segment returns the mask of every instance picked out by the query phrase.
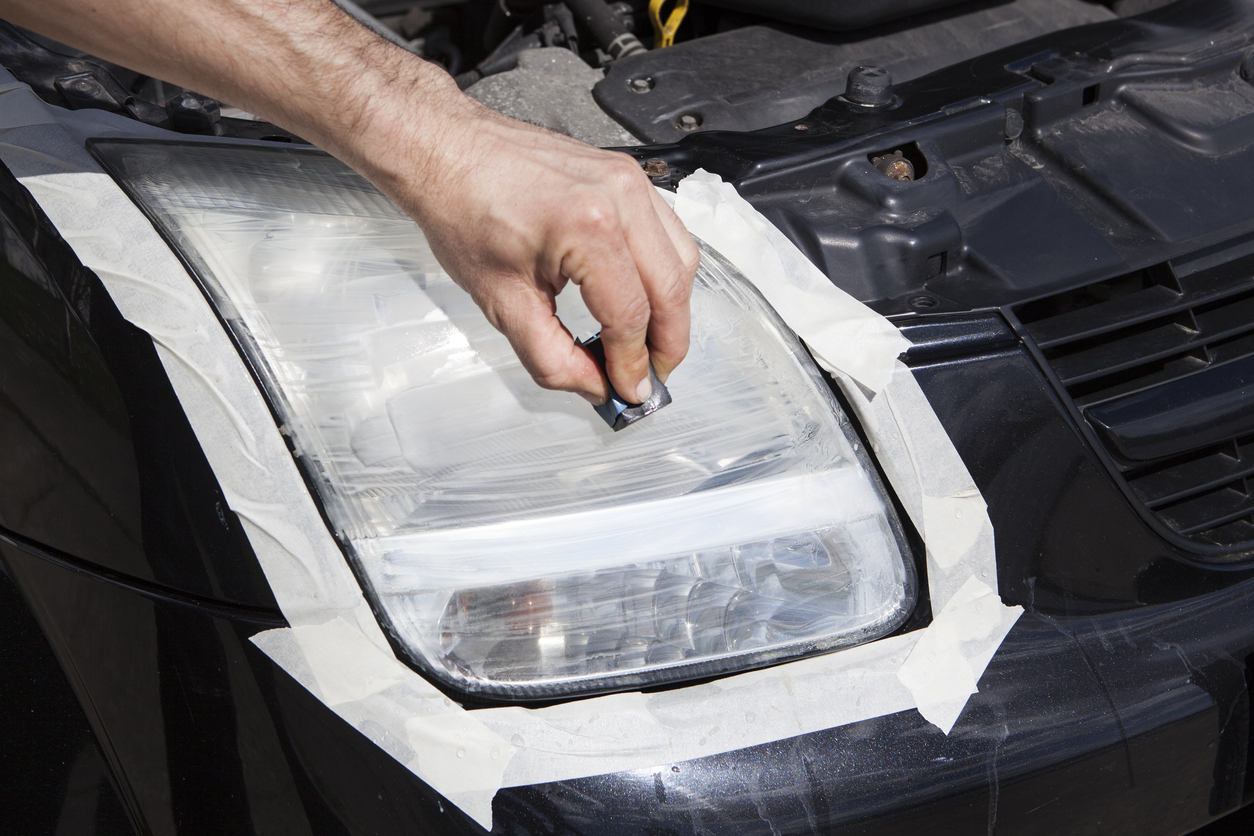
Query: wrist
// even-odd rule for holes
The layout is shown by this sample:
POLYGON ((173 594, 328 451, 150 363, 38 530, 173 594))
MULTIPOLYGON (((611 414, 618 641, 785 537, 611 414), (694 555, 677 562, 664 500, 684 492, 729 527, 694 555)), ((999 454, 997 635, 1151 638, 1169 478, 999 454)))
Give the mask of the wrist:
POLYGON ((421 206, 423 197, 438 189, 439 175, 459 163, 453 150, 459 143, 457 136, 465 131, 467 123, 482 117, 482 106, 465 96, 446 71, 413 55, 402 55, 389 67, 362 76, 356 95, 361 97, 362 107, 358 113, 337 126, 339 134, 328 142, 334 152, 410 212, 421 206))

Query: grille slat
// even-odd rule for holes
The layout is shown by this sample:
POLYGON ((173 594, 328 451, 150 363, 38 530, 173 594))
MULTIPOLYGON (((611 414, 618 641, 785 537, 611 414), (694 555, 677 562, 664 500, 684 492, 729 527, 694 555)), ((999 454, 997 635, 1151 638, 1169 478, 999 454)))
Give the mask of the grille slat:
POLYGON ((1147 362, 1167 358, 1187 352, 1198 336, 1196 332, 1179 323, 1170 323, 1116 342, 1102 344, 1090 349, 1051 359, 1052 364, 1061 382, 1067 386, 1134 368, 1147 362))
POLYGON ((1226 487, 1196 497, 1167 509, 1159 510, 1160 515, 1182 534, 1193 534, 1247 517, 1254 511, 1254 499, 1240 491, 1226 487))
POLYGON ((1159 470, 1127 475, 1134 492, 1149 508, 1154 509, 1177 502, 1216 488, 1240 478, 1245 478, 1254 475, 1254 459, 1250 459, 1250 451, 1236 452, 1235 445, 1231 445, 1234 449, 1227 451, 1215 451, 1173 463, 1159 470))
POLYGON ((1254 549, 1254 436, 1249 416, 1254 414, 1254 255, 1237 245, 1227 261, 1210 252, 1203 261, 1185 258, 1179 277, 1170 262, 1015 307, 1025 340, 1035 344, 1053 371, 1063 392, 1075 405, 1109 455, 1115 477, 1125 481, 1133 495, 1170 528, 1190 540, 1235 551, 1254 549))
POLYGON ((1045 350, 1108 333, 1112 322, 1128 327, 1191 310, 1208 310, 1223 306, 1230 297, 1248 294, 1251 290, 1248 276, 1226 264, 1209 272, 1191 274, 1180 280, 1176 279, 1169 265, 1164 264, 1128 275, 1018 306, 1016 312, 1029 335, 1038 346, 1045 350))
POLYGON ((1113 316, 1126 325, 1132 325, 1189 307, 1189 301, 1182 301, 1180 293, 1168 287, 1158 286, 1113 299, 1105 303, 1066 312, 1028 326, 1028 332, 1043 350, 1082 339, 1092 334, 1099 334, 1104 332, 1113 316))

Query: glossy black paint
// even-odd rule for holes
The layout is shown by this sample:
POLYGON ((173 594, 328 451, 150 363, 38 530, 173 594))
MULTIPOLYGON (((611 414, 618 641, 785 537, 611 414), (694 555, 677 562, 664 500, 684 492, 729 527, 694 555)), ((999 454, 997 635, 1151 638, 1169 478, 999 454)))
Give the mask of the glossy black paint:
MULTIPOLYGON (((1234 807, 1245 798, 1249 744, 1247 662, 1254 649, 1254 581, 1182 603, 1100 615, 1024 615, 981 680, 981 689, 947 738, 912 711, 693 762, 660 765, 655 773, 628 773, 502 791, 495 801, 496 833, 834 833, 986 832, 991 823, 998 833, 1180 833, 1234 807)), ((289 833, 472 833, 480 830, 278 669, 246 640, 264 625, 210 615, 193 607, 156 601, 11 547, 0 546, 5 571, 18 583, 84 708, 139 831, 158 833, 263 833, 279 823, 289 833)), ((59 788, 52 786, 38 799, 55 805, 59 788)))
POLYGON ((6 170, 0 172, 0 417, 0 529, 116 573, 181 593, 264 608, 277 616, 277 606, 235 514, 230 510, 170 385, 149 336, 123 319, 97 277, 81 265, 17 180, 6 170))
POLYGON ((1047 614, 1106 611, 1182 600, 1254 577, 1254 569, 1245 564, 1226 567, 1202 566, 1189 553, 1173 548, 1147 527, 1077 431, 1037 366, 1023 348, 992 350, 936 362, 911 364, 916 376, 986 500, 996 536, 999 589, 1004 600, 1047 614))
POLYGON ((1139 462, 1180 454, 1196 448, 1254 432, 1254 407, 1244 395, 1254 378, 1254 358, 1244 357, 1237 360, 1117 402, 1090 410, 1088 416, 1112 450, 1128 461, 1139 462))
MULTIPOLYGON (((259 569, 179 407, 148 337, 127 324, 15 180, 0 171, 0 328, 1 460, 5 465, 0 502, 0 671, 18 678, 0 686, 4 709, 37 713, 8 751, 35 753, 29 773, 6 760, 23 832, 53 832, 59 816, 94 789, 96 833, 118 833, 118 807, 139 833, 477 833, 478 827, 273 665, 247 639, 282 622, 259 569)), ((949 737, 911 711, 709 758, 630 773, 504 790, 495 799, 496 832, 504 834, 1089 833, 1183 833, 1251 799, 1249 672, 1254 646, 1254 580, 1249 566, 1205 566, 1158 537, 1128 502, 1078 430, 1042 371, 997 313, 968 316, 910 316, 900 324, 919 343, 907 359, 987 501, 996 532, 1000 593, 1028 609, 995 657, 949 737)))
MULTIPOLYGON (((963 333, 984 333, 986 351, 916 366, 916 372, 988 500, 997 531, 1002 593, 1033 611, 1013 630, 953 733, 947 739, 912 712, 690 763, 662 765, 656 775, 619 775, 502 791, 495 804, 499 833, 773 832, 967 832, 997 820, 1000 832, 1093 832, 1110 826, 1179 833, 1241 802, 1249 739, 1245 660, 1253 650, 1251 582, 1177 604, 1100 614, 1104 608, 1137 606, 1147 569, 1133 560, 1112 560, 1107 539, 1089 537, 1099 527, 1113 539, 1132 537, 1126 553, 1174 561, 1120 501, 1051 399, 1051 391, 1020 348, 1004 348, 1004 332, 989 323, 967 323, 963 333), (1045 514, 1025 514, 1034 492, 1054 502, 1045 514)), ((118 587, 31 548, 3 547, 2 556, 72 683, 135 821, 150 832, 246 832, 280 820, 295 833, 477 832, 474 825, 332 713, 246 642, 249 635, 272 624, 240 610, 208 609, 118 587)), ((51 810, 62 801, 54 785, 37 798, 51 810)), ((1236 575, 1175 563, 1200 575, 1236 579, 1236 575)))
POLYGON ((0 568, 0 699, 0 718, 4 718, 6 746, 0 752, 0 807, 6 832, 31 836, 59 833, 87 836, 121 836, 133 833, 121 806, 91 728, 52 651, 9 576, 0 568))

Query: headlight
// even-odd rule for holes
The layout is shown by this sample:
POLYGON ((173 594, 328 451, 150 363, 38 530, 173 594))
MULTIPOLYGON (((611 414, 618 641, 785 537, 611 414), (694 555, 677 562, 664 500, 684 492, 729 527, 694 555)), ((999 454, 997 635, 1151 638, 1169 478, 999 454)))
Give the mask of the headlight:
MULTIPOLYGON (((380 617, 415 664, 462 691, 527 699, 650 684, 760 665, 873 639, 898 627, 914 604, 914 580, 891 508, 847 420, 807 355, 754 289, 725 262, 706 251, 694 290, 692 350, 669 382, 675 404, 616 434, 578 397, 539 389, 471 301, 441 270, 414 224, 364 180, 327 155, 312 151, 215 145, 98 142, 93 149, 187 259, 263 382, 380 617)), ((560 296, 559 313, 577 336, 599 330, 574 291, 560 296)))

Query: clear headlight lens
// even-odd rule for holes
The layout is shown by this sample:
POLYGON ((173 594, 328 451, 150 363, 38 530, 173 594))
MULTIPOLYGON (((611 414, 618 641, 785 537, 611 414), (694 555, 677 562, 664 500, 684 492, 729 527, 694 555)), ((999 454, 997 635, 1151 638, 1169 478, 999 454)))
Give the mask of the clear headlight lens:
MULTIPOLYGON (((847 420, 803 349, 752 287, 719 257, 707 252, 694 287, 691 354, 669 380, 673 405, 616 434, 578 397, 540 390, 471 301, 440 269, 415 224, 364 180, 327 155, 312 151, 215 145, 98 142, 93 149, 189 261, 267 387, 301 454, 306 456, 328 515, 351 554, 374 607, 420 667, 462 690, 524 699, 640 685, 748 667, 873 639, 898 627, 914 604, 914 580, 891 508, 847 420)), ((573 291, 560 295, 559 314, 576 336, 600 330, 573 291)))

